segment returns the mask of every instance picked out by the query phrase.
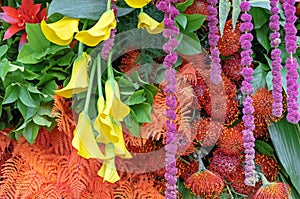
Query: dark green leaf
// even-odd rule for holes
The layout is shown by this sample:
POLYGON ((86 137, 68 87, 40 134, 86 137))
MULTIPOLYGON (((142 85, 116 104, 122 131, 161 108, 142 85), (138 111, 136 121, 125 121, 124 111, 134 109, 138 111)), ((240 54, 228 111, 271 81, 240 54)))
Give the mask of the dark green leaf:
POLYGON ((143 89, 141 90, 135 91, 128 99, 125 103, 129 106, 132 105, 139 104, 147 100, 146 99, 144 96, 144 91, 143 89))
POLYGON ((197 14, 189 14, 191 15, 186 15, 187 19, 188 22, 186 27, 185 30, 187 32, 192 32, 198 30, 202 25, 206 18, 206 16, 205 15, 197 14))
POLYGON ((138 122, 143 123, 148 123, 152 121, 151 118, 151 112, 152 108, 150 104, 146 103, 141 103, 143 104, 133 105, 132 108, 135 113, 137 117, 138 122))
POLYGON ((186 0, 185 2, 179 3, 176 4, 176 8, 181 12, 183 12, 190 6, 194 3, 194 0, 186 0))
POLYGON ((4 99, 2 104, 8 104, 14 102, 18 99, 19 94, 19 90, 20 88, 16 85, 10 85, 6 88, 5 93, 4 99))
POLYGON ((266 80, 267 72, 261 68, 264 67, 261 65, 265 65, 263 63, 259 63, 259 65, 255 68, 253 76, 254 76, 254 81, 253 79, 252 83, 254 90, 258 89, 259 88, 265 88, 267 85, 266 80))
POLYGON ((33 117, 33 122, 38 125, 41 126, 45 126, 49 127, 51 126, 51 122, 47 119, 46 120, 46 116, 41 116, 37 114, 36 113, 33 117))
POLYGON ((233 6, 232 13, 232 20, 233 30, 235 29, 237 20, 240 14, 241 10, 240 11, 240 6, 241 0, 233 0, 232 3, 232 8, 233 6))
POLYGON ((255 7, 251 8, 250 13, 252 15, 254 24, 254 29, 258 29, 262 27, 268 20, 269 19, 269 15, 266 14, 262 8, 258 8, 255 7))
POLYGON ((224 29, 227 19, 228 15, 230 10, 231 4, 229 0, 220 0, 219 3, 219 22, 221 37, 222 37, 224 29))
POLYGON ((7 45, 4 45, 0 46, 0 58, 1 60, 6 53, 7 53, 8 47, 7 45))
POLYGON ((267 50, 267 52, 269 51, 271 47, 270 45, 269 32, 270 30, 268 25, 267 23, 262 26, 264 27, 255 30, 256 32, 257 39, 262 46, 267 50))
POLYGON ((0 61, 0 77, 2 80, 3 82, 9 70, 10 64, 9 66, 9 61, 6 59, 4 59, 0 61))
POLYGON ((187 23, 187 19, 186 15, 185 15, 181 13, 178 13, 180 14, 176 17, 176 21, 184 30, 186 27, 187 23))
POLYGON ((19 99, 17 102, 17 106, 22 115, 24 119, 24 121, 28 121, 31 117, 32 119, 33 114, 34 116, 37 111, 39 109, 36 107, 31 107, 24 105, 19 99))
POLYGON ((135 137, 139 137, 140 132, 140 128, 139 124, 137 120, 137 117, 132 109, 131 108, 130 112, 131 113, 124 118, 124 122, 126 127, 135 137))
POLYGON ((300 195, 300 174, 299 170, 300 160, 300 152, 299 154, 300 146, 300 129, 299 124, 290 124, 285 118, 274 124, 269 126, 269 130, 270 136, 279 159, 289 176, 294 186, 297 190, 300 195))
POLYGON ((268 156, 272 156, 274 152, 274 149, 267 143, 261 140, 256 140, 255 143, 255 147, 258 152, 262 154, 264 154, 268 156))
POLYGON ((193 33, 189 34, 180 34, 178 38, 179 44, 175 50, 183 54, 189 55, 193 55, 201 53, 202 51, 201 45, 199 40, 197 36, 193 33))
POLYGON ((73 51, 71 51, 65 55, 61 57, 57 60, 57 64, 60 66, 66 66, 70 65, 75 54, 73 51))
POLYGON ((25 86, 24 86, 22 87, 21 87, 19 91, 20 91, 19 94, 19 98, 24 105, 32 107, 37 107, 37 106, 36 102, 35 102, 25 86))
POLYGON ((26 140, 31 144, 33 144, 38 134, 39 129, 40 127, 33 122, 31 122, 26 125, 26 126, 22 131, 22 133, 26 140))
POLYGON ((178 191, 181 193, 182 197, 182 198, 187 199, 197 199, 196 195, 192 194, 192 193, 190 189, 185 187, 184 182, 184 181, 180 179, 178 182, 178 191))

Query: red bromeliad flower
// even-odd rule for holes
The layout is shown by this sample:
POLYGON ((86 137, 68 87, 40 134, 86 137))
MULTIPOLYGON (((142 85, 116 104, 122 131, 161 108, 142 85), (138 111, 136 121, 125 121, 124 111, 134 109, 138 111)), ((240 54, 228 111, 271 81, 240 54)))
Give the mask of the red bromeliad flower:
MULTIPOLYGON (((12 8, 14 7, 4 6, 2 7, 3 13, 0 13, 0 19, 12 25, 5 32, 3 40, 9 39, 10 38, 18 32, 22 30, 25 30, 26 24, 27 23, 40 23, 43 18, 46 17, 47 13, 46 12, 46 8, 45 8, 41 10, 41 4, 34 4, 33 0, 22 0, 22 4, 18 9, 12 8)), ((23 33, 20 39, 19 48, 20 49, 24 43, 27 43, 26 33, 27 32, 23 33)))

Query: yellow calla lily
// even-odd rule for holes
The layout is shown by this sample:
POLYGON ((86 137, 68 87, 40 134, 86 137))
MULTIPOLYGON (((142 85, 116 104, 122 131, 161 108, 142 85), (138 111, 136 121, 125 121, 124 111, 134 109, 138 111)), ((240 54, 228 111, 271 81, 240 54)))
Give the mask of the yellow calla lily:
POLYGON ((99 134, 96 139, 97 142, 105 143, 106 144, 110 142, 115 143, 119 142, 119 138, 117 134, 115 133, 112 120, 110 116, 111 115, 105 115, 103 112, 105 108, 105 101, 103 96, 100 96, 97 102, 98 115, 94 123, 94 127, 99 133, 99 134))
POLYGON ((56 22, 49 24, 47 24, 43 19, 41 22, 41 29, 46 38, 51 42, 54 43, 58 45, 66 45, 70 44, 73 39, 74 33, 78 31, 79 19, 71 18, 67 17, 63 17, 63 18, 56 22))
POLYGON ((104 160, 106 158, 100 150, 98 145, 95 139, 94 134, 89 116, 84 112, 80 112, 78 120, 78 123, 75 130, 74 131, 74 137, 72 141, 72 143, 73 147, 77 149, 79 155, 87 159, 92 158, 96 158, 104 160))
POLYGON ((143 12, 139 14, 138 19, 138 28, 145 28, 148 33, 151 34, 157 34, 163 32, 164 28, 163 22, 161 23, 158 22, 152 18, 147 14, 143 12))
POLYGON ((75 35, 75 38, 84 44, 90 46, 95 46, 100 43, 100 42, 109 38, 112 29, 116 28, 116 21, 115 16, 113 10, 110 10, 103 13, 99 20, 93 27, 88 30, 84 30, 79 32, 75 35))
POLYGON ((118 142, 114 144, 115 148, 115 149, 114 153, 119 156, 127 159, 132 158, 131 154, 130 153, 127 149, 125 143, 123 135, 121 123, 117 121, 113 121, 113 125, 115 133, 116 133, 119 138, 119 140, 118 142))
POLYGON ((106 81, 105 86, 106 106, 104 111, 103 113, 107 115, 111 115, 113 119, 117 120, 118 121, 123 121, 123 118, 130 113, 130 110, 128 106, 123 103, 120 99, 120 94, 119 87, 115 79, 111 78, 110 78, 106 81))
POLYGON ((135 8, 141 8, 147 5, 151 0, 125 0, 125 1, 130 7, 135 8))
POLYGON ((67 98, 71 98, 73 94, 77 94, 81 92, 86 91, 88 87, 88 82, 89 80, 87 68, 88 68, 88 63, 91 59, 89 55, 88 54, 84 52, 75 60, 73 65, 71 77, 70 81, 67 86, 62 89, 58 90, 55 91, 55 93, 63 97, 67 98))

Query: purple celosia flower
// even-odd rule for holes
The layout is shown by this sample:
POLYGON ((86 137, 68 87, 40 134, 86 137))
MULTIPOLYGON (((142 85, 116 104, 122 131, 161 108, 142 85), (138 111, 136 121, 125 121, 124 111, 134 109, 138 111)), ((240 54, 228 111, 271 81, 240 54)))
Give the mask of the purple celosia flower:
POLYGON ((297 59, 293 58, 293 54, 295 54, 298 47, 296 43, 297 38, 296 35, 297 31, 295 27, 296 16, 295 15, 296 9, 294 5, 296 0, 282 0, 283 5, 284 13, 286 17, 284 28, 285 32, 285 36, 286 52, 291 55, 286 61, 286 67, 288 71, 287 74, 287 95, 288 93, 287 102, 287 109, 288 111, 287 116, 287 120, 292 123, 297 124, 300 120, 300 115, 298 111, 299 107, 298 102, 298 86, 297 81, 298 77, 297 68, 298 66, 297 59))
POLYGON ((252 101, 253 88, 251 82, 253 79, 253 70, 251 66, 253 60, 252 55, 252 44, 253 36, 250 31, 253 29, 253 25, 251 22, 252 17, 247 13, 250 9, 250 3, 247 1, 245 1, 240 4, 241 11, 244 12, 241 16, 242 23, 240 26, 240 31, 244 33, 240 38, 241 46, 242 50, 241 55, 241 66, 244 67, 241 73, 244 79, 243 80, 241 90, 244 96, 243 105, 243 117, 242 117, 245 128, 243 131, 243 137, 245 152, 244 150, 245 156, 245 163, 244 167, 245 173, 245 179, 244 183, 249 186, 255 186, 256 180, 256 174, 254 160, 255 156, 254 143, 255 139, 253 135, 253 131, 255 127, 254 122, 254 115, 253 117, 254 108, 252 104, 253 100, 252 101))
POLYGON ((111 52, 114 45, 115 37, 116 29, 112 29, 114 30, 111 30, 110 38, 104 41, 103 47, 101 53, 102 58, 105 60, 107 60, 110 53, 111 52))

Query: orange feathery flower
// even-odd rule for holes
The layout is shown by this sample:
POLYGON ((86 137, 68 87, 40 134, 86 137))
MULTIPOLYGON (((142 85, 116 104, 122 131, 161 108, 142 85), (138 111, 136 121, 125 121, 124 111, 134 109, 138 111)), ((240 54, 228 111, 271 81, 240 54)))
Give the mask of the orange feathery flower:
POLYGON ((198 171, 198 166, 199 168, 198 162, 194 161, 190 161, 185 159, 181 157, 177 159, 176 166, 178 169, 178 174, 183 180, 187 180, 191 175, 198 171))
MULTIPOLYGON (((208 3, 204 0, 195 0, 192 5, 187 8, 184 13, 187 14, 199 14, 208 16, 209 14, 209 12, 207 8, 208 7, 208 3)), ((185 0, 179 0, 179 2, 185 2, 185 0)))
POLYGON ((218 42, 218 47, 221 55, 223 56, 227 56, 231 55, 235 53, 239 50, 240 46, 240 39, 241 33, 239 29, 239 23, 236 24, 236 27, 234 31, 232 31, 233 28, 232 23, 232 19, 229 19, 226 23, 224 29, 223 36, 221 37, 220 38, 218 42))
POLYGON ((184 183, 186 187, 191 189, 192 193, 199 197, 201 196, 204 199, 214 199, 218 197, 222 190, 224 186, 224 182, 222 178, 217 174, 210 172, 212 171, 206 170, 205 170, 195 173, 187 179, 184 183))
POLYGON ((227 77, 231 80, 239 84, 240 84, 243 79, 243 77, 241 73, 242 69, 241 62, 241 57, 239 53, 235 53, 229 58, 222 61, 222 70, 227 77))
POLYGON ((273 181, 274 181, 276 177, 279 172, 280 168, 279 166, 272 157, 268 156, 264 154, 256 154, 255 156, 255 160, 256 164, 260 166, 261 167, 260 169, 261 171, 265 176, 268 180, 273 181))
POLYGON ((138 64, 136 62, 141 53, 140 50, 134 50, 130 51, 125 54, 124 55, 122 59, 121 60, 122 65, 120 66, 119 67, 122 72, 125 73, 138 66, 138 64))
POLYGON ((239 155, 240 154, 244 151, 242 132, 235 126, 231 128, 224 128, 223 132, 221 135, 217 144, 220 148, 221 151, 227 154, 239 155))
POLYGON ((289 186, 287 184, 280 182, 275 182, 271 183, 268 183, 264 185, 258 190, 253 198, 254 199, 289 199, 291 194, 291 190, 289 186))

